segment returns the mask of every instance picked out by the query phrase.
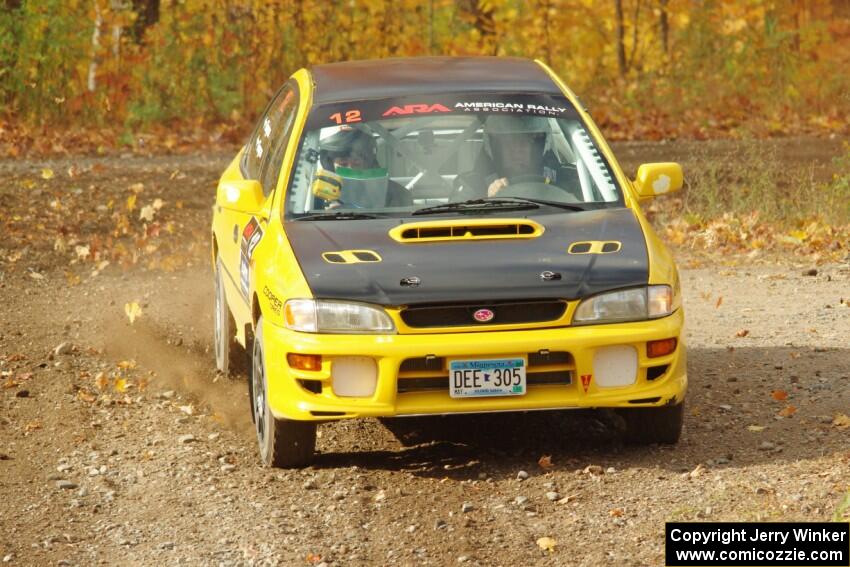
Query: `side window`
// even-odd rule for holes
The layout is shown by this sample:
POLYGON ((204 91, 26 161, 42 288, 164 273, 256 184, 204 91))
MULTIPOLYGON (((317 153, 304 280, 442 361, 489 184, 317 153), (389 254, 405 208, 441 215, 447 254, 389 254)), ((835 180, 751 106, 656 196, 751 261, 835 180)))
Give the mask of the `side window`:
POLYGON ((283 158, 295 120, 298 104, 298 98, 296 89, 294 85, 288 84, 279 94, 261 125, 262 134, 271 133, 265 138, 270 142, 260 168, 259 179, 263 187, 264 194, 269 195, 274 189, 277 183, 283 158))
POLYGON ((297 111, 298 101, 297 91, 294 82, 289 81, 276 95, 267 108, 256 127, 247 144, 242 164, 243 175, 247 178, 260 180, 266 196, 272 191, 276 183, 282 159, 297 111))

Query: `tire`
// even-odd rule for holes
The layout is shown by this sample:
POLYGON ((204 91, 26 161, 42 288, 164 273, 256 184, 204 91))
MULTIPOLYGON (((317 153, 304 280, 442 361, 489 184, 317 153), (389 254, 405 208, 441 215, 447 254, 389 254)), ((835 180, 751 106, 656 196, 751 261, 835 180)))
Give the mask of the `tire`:
POLYGON ((638 445, 661 444, 676 444, 679 440, 683 426, 685 401, 678 404, 666 406, 642 408, 626 408, 618 411, 625 421, 626 428, 625 435, 625 441, 630 444, 638 445))
POLYGON ((220 259, 216 262, 215 285, 214 340, 215 357, 217 370, 226 376, 245 375, 247 354, 236 339, 236 329, 235 322, 231 314, 226 300, 222 277, 222 268, 220 259))
POLYGON ((264 355, 262 317, 259 318, 254 334, 251 375, 251 388, 255 430, 257 435, 261 462, 266 466, 280 468, 298 468, 307 466, 313 461, 316 437, 316 424, 312 422, 276 419, 272 414, 268 403, 265 359, 264 355))

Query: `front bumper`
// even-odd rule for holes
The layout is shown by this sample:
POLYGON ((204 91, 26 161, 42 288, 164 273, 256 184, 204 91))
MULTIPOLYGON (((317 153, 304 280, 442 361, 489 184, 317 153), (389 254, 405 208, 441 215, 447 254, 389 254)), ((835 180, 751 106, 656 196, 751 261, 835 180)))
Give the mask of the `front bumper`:
POLYGON ((656 406, 682 402, 687 388, 686 351, 680 336, 684 316, 680 309, 670 316, 652 321, 561 328, 441 334, 391 335, 325 335, 295 332, 272 324, 263 325, 269 405, 276 418, 315 421, 360 417, 382 417, 412 415, 538 410, 546 409, 656 406), (495 358, 541 352, 569 353, 568 362, 535 370, 569 372, 569 383, 529 383, 526 395, 503 397, 450 398, 448 387, 413 391, 397 384, 412 377, 436 380, 448 375, 444 363, 441 371, 399 371, 405 360, 435 357, 444 361, 451 358, 495 358), (378 371, 377 386, 372 396, 356 398, 335 396, 331 383, 331 367, 335 357, 364 356, 375 358, 378 371), (630 345, 637 351, 638 367, 634 383, 626 386, 600 387, 593 378, 595 353, 600 347, 630 345), (289 368, 286 353, 322 354, 321 371, 306 371, 289 368), (655 359, 646 356, 646 342, 671 337, 679 338, 677 348, 670 354, 655 359), (304 384, 321 385, 321 392, 310 391, 304 384))

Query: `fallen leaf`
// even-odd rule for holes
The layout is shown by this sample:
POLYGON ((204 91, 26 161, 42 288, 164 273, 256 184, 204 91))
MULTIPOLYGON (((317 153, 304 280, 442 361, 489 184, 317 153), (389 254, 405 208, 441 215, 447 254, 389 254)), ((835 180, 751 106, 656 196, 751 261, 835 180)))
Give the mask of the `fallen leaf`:
POLYGON ((137 197, 137 194, 134 193, 128 197, 126 203, 126 207, 128 211, 132 211, 135 209, 137 197))
POLYGON ((116 392, 122 393, 126 391, 127 387, 127 382, 125 378, 119 378, 115 380, 114 388, 116 392))
POLYGON ((32 432, 30 431, 41 429, 42 426, 40 421, 39 420, 35 420, 30 422, 25 425, 25 432, 32 432))
POLYGON ((140 317, 142 314, 141 308, 137 302, 133 302, 125 304, 125 312, 128 317, 131 324, 133 324, 136 318, 140 317))
POLYGON ((538 464, 542 469, 547 470, 551 469, 554 466, 552 462, 551 455, 542 455, 538 461, 538 464))
POLYGON ((46 180, 52 179, 54 177, 54 173, 52 169, 48 168, 43 168, 41 171, 41 177, 46 180))
POLYGON ((96 375, 95 380, 95 384, 100 391, 104 390, 108 385, 108 380, 106 377, 105 373, 101 372, 96 375))
POLYGON ((622 517, 625 511, 621 508, 617 508, 609 511, 609 516, 612 517, 622 517))
POLYGON ((152 205, 145 205, 140 211, 139 220, 143 220, 147 222, 151 222, 153 221, 156 210, 152 205))
POLYGON ((77 393, 77 397, 81 400, 90 403, 96 402, 97 397, 85 390, 80 389, 77 393))
POLYGON ((541 550, 550 552, 554 552, 557 542, 553 538, 547 537, 540 537, 536 542, 538 546, 541 550))
POLYGON ((783 401, 787 399, 788 395, 787 391, 781 390, 774 390, 771 395, 772 395, 773 399, 777 401, 783 401))
POLYGON ((792 405, 788 405, 777 414, 783 417, 789 417, 793 415, 797 411, 796 407, 792 405))
POLYGON ((315 565, 321 562, 322 560, 322 556, 318 554, 310 553, 308 553, 305 559, 310 565, 315 565))
POLYGON ((90 254, 90 247, 87 245, 76 245, 75 248, 75 252, 79 260, 85 260, 90 254))
POLYGON ((117 363, 118 368, 126 370, 127 369, 132 369, 136 367, 136 363, 135 360, 122 360, 117 363))
POLYGON ((719 296, 715 305, 715 308, 719 308, 721 305, 723 301, 723 296, 719 296))
POLYGON ((850 427, 850 418, 845 414, 836 414, 831 424, 840 429, 845 429, 850 427))
POLYGON ((766 426, 752 425, 748 425, 747 429, 752 432, 760 432, 766 429, 766 426))
POLYGON ((750 333, 748 329, 741 329, 736 332, 736 336, 740 338, 742 338, 748 336, 749 334, 750 333))
POLYGON ((30 272, 29 275, 32 279, 37 280, 41 280, 45 279, 45 276, 37 272, 30 272))

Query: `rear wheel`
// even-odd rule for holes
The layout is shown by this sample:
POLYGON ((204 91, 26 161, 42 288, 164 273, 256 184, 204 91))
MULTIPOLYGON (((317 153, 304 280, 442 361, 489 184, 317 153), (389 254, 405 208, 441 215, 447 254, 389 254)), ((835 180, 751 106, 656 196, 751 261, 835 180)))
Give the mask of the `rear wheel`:
POLYGON ((217 260, 215 278, 214 342, 216 363, 217 369, 226 376, 233 376, 244 373, 246 354, 236 339, 235 323, 227 304, 222 278, 223 269, 220 260, 217 260))
POLYGON ((625 439, 628 443, 637 445, 660 444, 676 444, 679 440, 683 426, 685 401, 678 404, 658 407, 634 408, 625 408, 618 411, 625 421, 626 428, 625 439))
POLYGON ((263 342, 262 317, 259 318, 254 335, 251 376, 251 391, 254 420, 261 460, 265 466, 288 468, 303 467, 309 465, 314 455, 316 435, 316 424, 311 422, 276 419, 272 414, 268 402, 268 389, 263 342))

